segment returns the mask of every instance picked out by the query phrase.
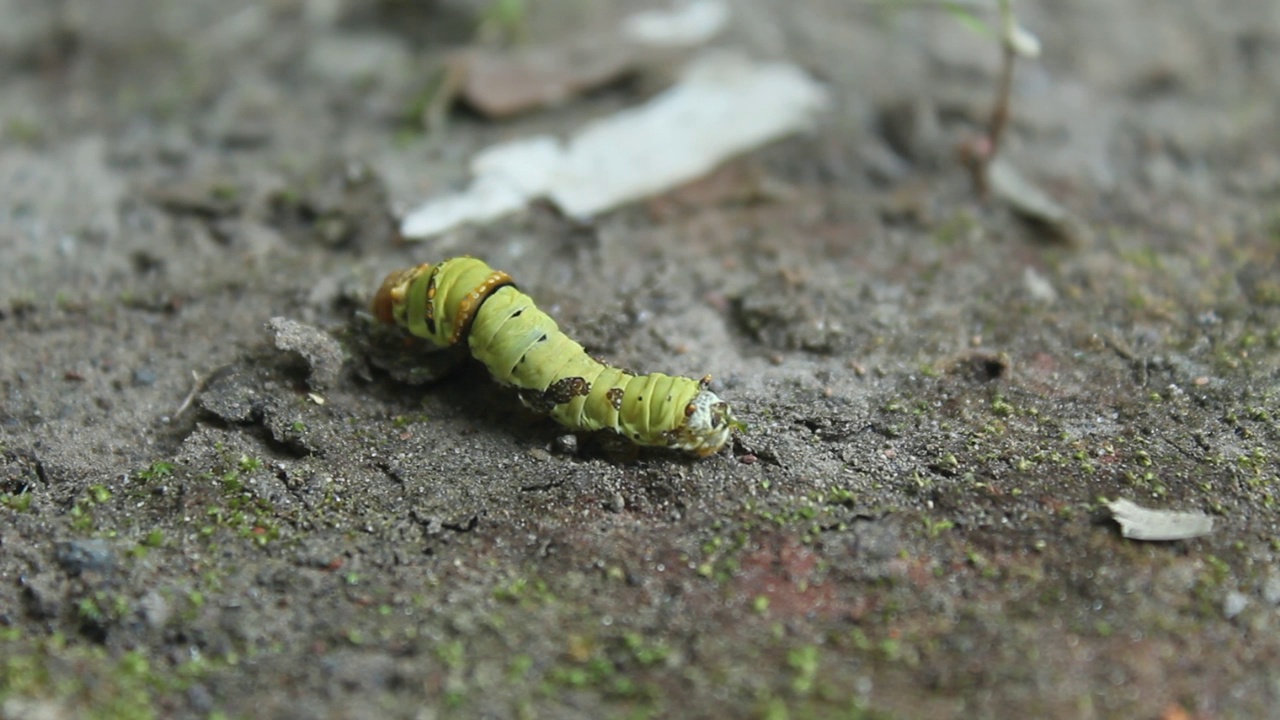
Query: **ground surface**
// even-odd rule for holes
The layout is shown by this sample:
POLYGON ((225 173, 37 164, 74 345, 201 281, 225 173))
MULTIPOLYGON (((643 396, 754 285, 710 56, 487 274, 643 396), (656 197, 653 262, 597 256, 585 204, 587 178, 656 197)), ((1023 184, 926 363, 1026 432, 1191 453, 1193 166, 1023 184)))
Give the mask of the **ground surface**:
MULTIPOLYGON (((978 128, 992 93, 995 50, 945 13, 882 13, 845 1, 740 2, 724 44, 801 64, 829 83, 836 102, 815 131, 737 160, 711 179, 579 226, 546 209, 420 245, 394 243, 392 212, 463 181, 466 156, 489 142, 533 131, 564 131, 651 93, 662 74, 507 123, 456 115, 443 135, 424 136, 412 116, 433 57, 470 37, 471 22, 454 6, 404 2, 3 2, 0 6, 0 712, 7 717, 543 717, 1280 717, 1280 6, 1271 0, 1024 3, 1024 20, 1044 41, 1043 61, 1019 69, 1009 159, 1088 224, 1083 241, 1065 245, 976 199, 950 148, 978 128), (472 366, 442 385, 405 385, 367 362, 357 314, 385 271, 465 252, 507 269, 589 349, 634 369, 713 374, 750 429, 729 451, 703 461, 571 446, 472 366), (1103 503, 1112 498, 1215 515, 1216 532, 1199 540, 1149 545, 1123 539, 1103 503), (279 349, 266 323, 275 316, 306 324, 287 337, 327 348, 315 327, 348 341, 348 360, 338 371, 279 349)), ((613 5, 565 0, 529 17, 530 41, 554 43, 613 21, 613 5)))

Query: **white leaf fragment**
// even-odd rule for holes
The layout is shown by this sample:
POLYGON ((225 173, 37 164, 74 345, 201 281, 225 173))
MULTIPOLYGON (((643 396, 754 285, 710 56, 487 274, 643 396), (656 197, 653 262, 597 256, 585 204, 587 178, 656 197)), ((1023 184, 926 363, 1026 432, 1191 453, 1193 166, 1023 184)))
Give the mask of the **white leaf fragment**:
POLYGON ((472 159, 471 169, 475 179, 466 192, 432 198, 401 219, 401 235, 407 239, 421 239, 431 237, 466 223, 483 223, 495 220, 525 207, 531 199, 544 195, 550 184, 550 174, 559 163, 562 153, 559 142, 550 136, 536 136, 499 144, 482 151, 472 159))
POLYGON ((658 9, 639 12, 630 16, 623 22, 622 29, 623 35, 632 42, 656 46, 675 47, 689 47, 703 44, 715 36, 726 25, 729 15, 729 4, 723 0, 688 0, 674 4, 672 8, 665 10, 658 9))
POLYGON ((1189 539, 1207 535, 1213 530, 1213 518, 1203 513, 1159 510, 1144 508, 1126 499, 1118 499, 1108 504, 1108 508, 1112 513, 1114 518, 1120 525, 1123 537, 1146 541, 1167 541, 1189 539))
POLYGON ((1041 50, 1041 44, 1038 37, 1020 25, 1014 25, 1007 39, 1010 45, 1019 56, 1030 59, 1040 58, 1041 50))
POLYGON ((572 138, 549 196, 568 215, 584 218, 640 198, 659 193, 707 173, 728 158, 805 127, 813 114, 827 102, 825 90, 796 66, 779 63, 756 63, 743 56, 726 52, 708 52, 693 62, 677 84, 643 105, 590 124, 572 138))
POLYGON ((804 128, 829 100, 825 89, 796 66, 782 63, 756 63, 740 54, 717 50, 700 55, 688 66, 677 84, 642 105, 588 124, 563 144, 548 135, 519 139, 485 149, 472 160, 473 184, 463 193, 433 198, 403 217, 400 232, 405 239, 424 239, 465 223, 486 222, 524 207, 528 202, 546 197, 568 215, 583 219, 688 182, 708 172, 727 159, 804 128))

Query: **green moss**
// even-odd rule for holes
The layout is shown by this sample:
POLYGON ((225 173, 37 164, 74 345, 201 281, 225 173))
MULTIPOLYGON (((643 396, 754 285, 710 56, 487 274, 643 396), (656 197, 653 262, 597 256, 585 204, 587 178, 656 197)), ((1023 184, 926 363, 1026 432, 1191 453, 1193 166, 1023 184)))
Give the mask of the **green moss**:
POLYGON ((829 505, 840 505, 850 507, 854 505, 856 497, 853 491, 843 488, 833 488, 828 491, 823 501, 829 505))
POLYGON ((939 223, 935 227, 934 236, 939 245, 953 245, 973 234, 980 227, 977 218, 966 209, 961 209, 939 223))
POLYGON ((922 521, 924 525, 927 536, 932 539, 938 537, 944 532, 954 528, 954 522, 947 519, 935 520, 927 516, 923 516, 922 521))
POLYGON ((950 474, 955 472, 959 467, 960 463, 954 453, 945 453, 936 459, 933 464, 939 471, 950 474))
POLYGON ((426 414, 418 413, 416 414, 398 415, 393 418, 392 423, 393 427, 399 429, 407 427, 415 424, 427 422, 429 418, 426 414))
POLYGON ((90 512, 82 504, 78 503, 73 506, 69 512, 71 519, 70 527, 78 533, 86 533, 90 531, 94 528, 94 520, 90 512))
POLYGON ((1001 395, 997 394, 992 399, 990 405, 992 412, 998 416, 1005 417, 1013 414, 1015 408, 1005 400, 1001 395))
POLYGON ((30 492, 21 492, 16 494, 0 494, 0 505, 16 512, 25 512, 29 510, 31 505, 33 496, 30 492))
POLYGON ((454 640, 435 646, 435 652, 436 656, 445 667, 453 670, 457 670, 462 668, 464 664, 466 647, 462 640, 454 640))
POLYGON ((114 656, 101 646, 72 644, 59 634, 55 634, 29 641, 15 634, 0 634, 0 704, 12 700, 53 701, 68 716, 102 720, 146 719, 158 716, 154 698, 162 694, 181 690, 205 677, 214 666, 206 662, 182 664, 176 667, 154 665, 143 650, 133 650, 114 656))
POLYGON ((239 469, 243 472, 250 473, 258 470, 263 467, 263 462, 261 458, 245 455, 241 455, 238 462, 239 469))
POLYGON ((791 688, 796 694, 805 695, 813 690, 819 663, 819 647, 812 645, 803 645, 789 651, 787 655, 787 664, 795 673, 791 681, 791 688))
POLYGON ((623 644, 633 660, 641 666, 649 666, 661 664, 670 656, 670 648, 660 639, 648 639, 644 636, 635 632, 628 632, 623 635, 623 644))
POLYGON ((480 41, 496 42, 502 44, 512 44, 522 41, 526 34, 527 14, 525 0, 490 0, 488 9, 483 12, 477 32, 480 41))
POLYGON ((506 673, 508 680, 512 682, 518 682, 526 679, 534 666, 534 662, 532 657, 526 654, 521 653, 512 657, 506 673))
POLYGON ((520 577, 503 586, 497 587, 492 591, 493 598, 501 602, 516 603, 526 606, 534 605, 551 601, 553 596, 544 580, 536 579, 531 581, 526 578, 520 577))
POLYGON ((44 131, 41 123, 25 118, 11 117, 5 124, 3 135, 5 139, 21 145, 34 146, 40 144, 44 138, 44 131))

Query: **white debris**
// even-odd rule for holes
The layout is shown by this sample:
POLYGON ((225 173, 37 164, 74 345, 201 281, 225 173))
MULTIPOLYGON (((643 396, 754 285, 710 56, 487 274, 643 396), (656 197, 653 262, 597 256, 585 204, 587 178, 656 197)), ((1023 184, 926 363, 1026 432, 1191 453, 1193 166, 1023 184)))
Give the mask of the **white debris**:
POLYGON ((1020 25, 1015 25, 1007 36, 1007 42, 1019 56, 1030 59, 1039 58, 1041 53, 1041 44, 1038 37, 1020 25))
POLYGON ((401 221, 401 235, 408 239, 420 239, 433 236, 463 224, 488 222, 521 209, 532 199, 544 195, 550 186, 551 174, 561 161, 562 151, 557 140, 548 136, 537 136, 496 145, 481 152, 472 159, 471 170, 476 178, 466 192, 434 198, 407 214, 401 221))
POLYGON ((1040 273, 1033 267, 1029 265, 1024 268, 1023 279, 1024 288, 1032 299, 1050 305, 1058 300, 1058 294, 1050 280, 1040 273))
POLYGON ((410 212, 401 222, 401 235, 406 239, 424 239, 441 233, 463 224, 488 222, 521 209, 526 205, 530 197, 517 191, 514 187, 497 178, 479 177, 465 193, 436 198, 410 212))
POLYGON ((540 136, 512 141, 484 150, 472 161, 473 184, 463 193, 431 199, 402 219, 401 235, 408 239, 423 239, 468 222, 486 222, 515 211, 534 199, 549 197, 565 214, 582 219, 669 189, 703 175, 728 158, 804 128, 827 102, 826 90, 796 66, 780 63, 757 63, 736 53, 716 51, 701 55, 688 66, 679 82, 647 103, 587 125, 562 146, 554 137, 540 136))
POLYGON ((1041 224, 1048 231, 1051 238, 1072 243, 1082 244, 1089 240, 1088 228, 1067 209, 1055 201, 1044 191, 1020 173, 1012 164, 998 156, 987 167, 987 179, 994 195, 1007 204, 1014 213, 1032 222, 1041 224))
POLYGON ((630 41, 647 45, 671 47, 677 46, 686 47, 699 45, 708 41, 721 31, 726 24, 729 16, 728 3, 723 0, 688 0, 676 4, 669 10, 650 10, 637 13, 624 20, 622 27, 623 35, 630 41))
POLYGON ((1141 507, 1126 499, 1119 499, 1107 504, 1115 520, 1120 524, 1123 536, 1131 539, 1149 541, 1166 541, 1188 539, 1209 535, 1213 528, 1213 518, 1205 514, 1196 512, 1181 512, 1149 509, 1141 507))
POLYGON ((563 155, 561 144, 555 138, 544 135, 521 139, 494 146, 478 153, 472 160, 471 171, 478 177, 492 177, 506 181, 516 190, 527 196, 535 196, 546 192, 551 185, 554 173, 563 155))
POLYGON ((568 215, 583 218, 665 190, 706 174, 725 159, 807 126, 813 114, 827 102, 825 90, 796 66, 778 63, 756 63, 741 55, 721 51, 703 54, 688 67, 679 83, 645 104, 588 125, 570 141, 565 159, 549 196, 568 215))

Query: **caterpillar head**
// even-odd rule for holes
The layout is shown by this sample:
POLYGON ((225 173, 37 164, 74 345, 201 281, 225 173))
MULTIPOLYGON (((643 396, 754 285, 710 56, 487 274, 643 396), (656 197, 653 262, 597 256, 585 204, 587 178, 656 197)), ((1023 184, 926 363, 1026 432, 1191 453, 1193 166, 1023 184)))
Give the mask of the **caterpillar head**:
POLYGON ((405 300, 407 289, 411 282, 419 276, 429 274, 432 268, 429 263, 394 271, 387 275, 372 301, 372 311, 375 318, 384 323, 405 323, 406 305, 405 300))
POLYGON ((685 422, 673 432, 674 438, 673 447, 704 457, 717 453, 729 440, 734 429, 741 430, 746 427, 734 418, 728 404, 704 386, 685 408, 685 422))

